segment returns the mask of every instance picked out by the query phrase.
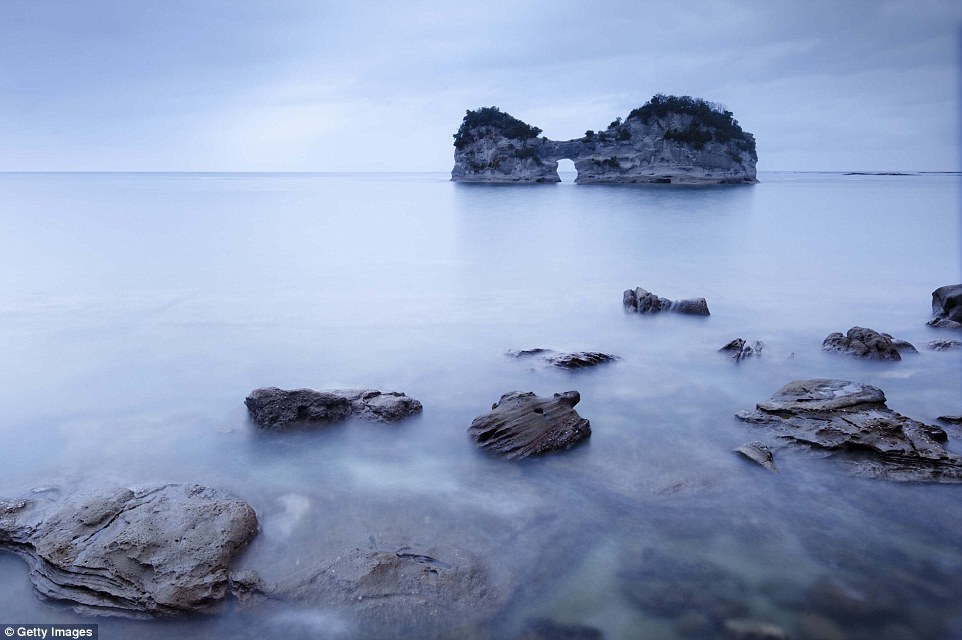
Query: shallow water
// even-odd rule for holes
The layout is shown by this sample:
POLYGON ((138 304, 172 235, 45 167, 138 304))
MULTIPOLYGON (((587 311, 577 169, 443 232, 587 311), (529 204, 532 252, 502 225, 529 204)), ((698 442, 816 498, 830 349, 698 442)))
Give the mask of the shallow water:
MULTIPOLYGON (((754 186, 705 187, 552 185, 502 187, 452 184, 441 174, 0 174, 0 431, 3 441, 0 495, 19 495, 35 486, 198 482, 230 490, 256 507, 262 530, 240 563, 276 581, 356 547, 460 548, 479 553, 512 592, 492 634, 509 638, 533 615, 596 626, 610 638, 683 638, 682 609, 655 612, 632 595, 646 551, 722 569, 734 582, 744 615, 775 622, 798 637, 811 614, 832 618, 817 596, 827 580, 872 603, 874 612, 841 625, 850 638, 961 638, 962 606, 956 595, 962 587, 962 509, 957 486, 895 484, 848 477, 845 462, 790 450, 777 451, 780 474, 769 474, 730 453, 734 447, 765 434, 733 418, 792 379, 833 376, 882 387, 892 408, 924 422, 962 411, 962 352, 926 351, 897 363, 866 363, 820 351, 824 336, 860 324, 918 344, 947 334, 926 326, 932 289, 962 280, 958 175, 870 176, 768 173, 754 186), (507 391, 555 392, 579 389, 578 411, 593 425, 590 443, 564 454, 518 465, 494 460, 475 451, 465 433, 468 424, 507 391), (392 427, 352 422, 312 432, 261 435, 248 424, 243 398, 259 386, 401 390, 423 402, 424 415, 392 427), (622 290, 639 286, 669 298, 705 296, 712 317, 637 317, 622 313, 622 290), (504 356, 510 348, 608 351, 622 359, 592 371, 560 372, 504 356), (765 342, 763 358, 735 364, 715 351, 736 336, 765 342)), ((353 637, 352 621, 331 611, 294 607, 257 614, 230 606, 218 617, 154 623, 99 620, 104 637, 353 637)), ((33 596, 22 560, 0 554, 0 620, 74 622, 84 619, 33 596)), ((686 567, 642 564, 666 580, 686 567)), ((950 448, 962 454, 962 432, 950 426, 950 448)))

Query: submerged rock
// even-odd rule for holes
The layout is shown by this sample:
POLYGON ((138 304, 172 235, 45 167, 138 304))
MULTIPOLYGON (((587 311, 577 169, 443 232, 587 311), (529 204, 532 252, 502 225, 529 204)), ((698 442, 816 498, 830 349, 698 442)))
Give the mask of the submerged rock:
POLYGON ((927 324, 934 327, 954 329, 962 328, 962 284, 943 286, 932 292, 932 318, 927 324))
POLYGON ((0 547, 20 555, 28 563, 30 579, 42 597, 70 603, 77 612, 90 615, 148 618, 215 611, 229 590, 228 569, 232 561, 257 530, 257 518, 251 506, 223 492, 197 485, 170 484, 135 490, 121 488, 76 494, 57 501, 50 491, 42 497, 0 501, 0 547))
POLYGON ((846 335, 837 332, 829 335, 823 342, 822 349, 827 351, 847 354, 868 359, 901 361, 901 356, 891 336, 887 334, 883 334, 871 329, 856 326, 849 329, 846 335))
POLYGON ((702 298, 695 298, 672 301, 649 292, 642 287, 623 291, 623 304, 626 311, 642 314, 656 313, 665 311, 706 316, 710 315, 706 300, 702 298))
POLYGON ((741 338, 736 338, 718 350, 730 354, 730 357, 737 362, 744 358, 759 357, 764 347, 763 343, 759 341, 750 344, 741 338))
POLYGON ((576 391, 555 394, 550 398, 542 398, 531 392, 515 392, 504 393, 499 401, 492 406, 492 411, 474 419, 468 431, 479 447, 508 459, 514 460, 568 449, 588 438, 591 433, 589 421, 581 417, 574 408, 580 400, 580 394, 576 391))
POLYGON ((266 429, 283 428, 297 424, 330 423, 341 421, 352 415, 373 421, 394 422, 423 411, 421 403, 399 392, 383 392, 375 390, 345 390, 317 391, 309 389, 285 390, 272 387, 256 389, 244 400, 254 424, 266 429))
POLYGON ((574 162, 578 183, 756 183, 756 154, 754 137, 742 129, 731 112, 703 100, 687 97, 656 95, 647 104, 631 111, 625 119, 618 118, 603 130, 586 132, 583 138, 556 142, 540 136, 541 130, 491 106, 467 112, 456 135, 452 180, 462 182, 523 183, 559 183, 558 160, 568 158, 574 162))
POLYGON ((938 417, 938 420, 951 424, 962 424, 962 415, 943 415, 938 417))
POLYGON ((773 454, 770 448, 764 443, 758 441, 755 441, 741 445, 733 451, 740 454, 749 460, 773 472, 777 471, 773 459, 773 454))
POLYGON ((927 342, 926 345, 927 349, 934 351, 946 351, 962 349, 962 341, 953 339, 938 339, 927 342))
POLYGON ((781 437, 798 443, 833 451, 843 451, 855 454, 853 461, 853 474, 899 481, 962 482, 962 458, 949 452, 939 443, 948 440, 944 429, 912 420, 886 407, 884 393, 878 388, 860 383, 826 379, 815 379, 790 382, 768 400, 757 405, 755 409, 738 412, 737 417, 750 423, 766 425, 781 437))
POLYGON ((592 367, 618 360, 617 356, 598 352, 586 352, 560 353, 549 349, 537 348, 528 350, 510 351, 506 355, 518 358, 537 357, 548 365, 565 369, 579 369, 592 367))

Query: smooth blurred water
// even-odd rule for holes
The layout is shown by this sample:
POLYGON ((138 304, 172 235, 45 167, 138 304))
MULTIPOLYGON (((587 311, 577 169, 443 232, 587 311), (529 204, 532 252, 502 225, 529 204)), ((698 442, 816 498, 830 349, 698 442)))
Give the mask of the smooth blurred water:
MULTIPOLYGON (((849 637, 895 637, 901 624, 920 638, 962 638, 961 605, 932 600, 931 585, 962 588, 962 504, 958 486, 902 485, 850 478, 842 462, 789 451, 779 455, 780 474, 768 474, 730 452, 760 434, 732 417, 794 379, 831 376, 881 386, 892 408, 927 423, 962 410, 962 352, 925 351, 896 363, 866 363, 820 351, 828 333, 864 325, 919 344, 947 334, 926 326, 933 288, 962 281, 959 175, 867 176, 767 173, 759 185, 711 187, 572 185, 497 186, 453 184, 442 174, 0 174, 0 495, 19 495, 35 486, 198 482, 231 490, 255 506, 263 529, 241 563, 274 580, 375 539, 422 546, 453 544, 482 553, 498 572, 525 565, 497 630, 510 636, 531 615, 596 625, 610 638, 681 637, 673 620, 638 609, 623 595, 623 565, 647 548, 721 566, 746 583, 750 613, 794 632, 812 585, 826 576, 851 585, 868 579, 909 595, 904 619, 857 623, 849 637), (593 426, 589 444, 561 455, 515 466, 477 453, 465 432, 472 419, 511 389, 547 394, 579 389, 579 411, 593 426), (391 427, 352 422, 313 432, 261 435, 248 422, 242 399, 259 386, 397 389, 423 401, 423 416, 391 427), (707 297, 710 318, 629 316, 621 308, 622 291, 638 285, 668 298, 707 297), (609 352, 622 358, 612 365, 572 374, 505 357, 505 351, 535 347, 609 352), (737 365, 715 351, 736 336, 765 342, 764 357, 737 365)), ((350 635, 350 629, 324 612, 291 611, 282 622, 230 610, 215 618, 148 624, 101 620, 101 632, 152 637, 350 635)), ((78 621, 78 616, 35 599, 20 559, 0 555, 0 611, 23 621, 78 621)), ((962 453, 959 428, 949 428, 951 449, 962 453)))

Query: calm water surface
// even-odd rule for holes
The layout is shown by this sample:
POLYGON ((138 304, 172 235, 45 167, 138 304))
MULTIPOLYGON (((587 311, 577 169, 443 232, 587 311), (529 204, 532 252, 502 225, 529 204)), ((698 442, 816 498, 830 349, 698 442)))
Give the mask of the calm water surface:
MULTIPOLYGON (((17 496, 38 485, 89 486, 193 481, 230 490, 256 507, 262 530, 239 564, 275 581, 356 547, 466 549, 479 554, 512 594, 491 633, 510 638, 534 615, 599 627, 609 639, 698 637, 701 621, 681 606, 639 604, 639 584, 684 583, 692 567, 709 567, 730 581, 745 616, 771 621, 802 638, 815 619, 850 638, 962 638, 962 487, 894 484, 848 477, 844 461, 780 450, 777 476, 742 461, 730 450, 764 434, 732 417, 792 380, 819 376, 856 380, 882 387, 892 408, 923 422, 962 412, 962 352, 922 352, 899 363, 865 363, 820 351, 825 335, 860 324, 919 344, 947 334, 927 327, 932 289, 962 280, 958 175, 873 176, 767 173, 755 187, 457 185, 442 174, 0 174, 0 495, 17 496), (549 393, 579 389, 579 411, 594 428, 588 445, 520 466, 478 454, 465 434, 470 421, 509 390, 549 393), (392 427, 351 422, 314 432, 263 435, 250 426, 242 399, 259 386, 401 390, 423 401, 424 415, 392 427), (621 309, 622 291, 638 286, 670 298, 707 297, 711 318, 627 316, 621 309), (562 373, 506 357, 505 351, 535 347, 612 352, 622 359, 592 372, 562 373), (764 357, 736 365, 715 351, 736 336, 765 342, 764 357), (831 611, 826 592, 868 603, 862 617, 831 611)), ((352 622, 333 613, 292 607, 261 616, 229 607, 219 617, 155 623, 100 620, 102 637, 352 637, 352 622)), ((35 598, 21 559, 0 554, 1 621, 81 622, 86 619, 35 598)), ((950 426, 950 448, 962 454, 960 429, 950 426)))

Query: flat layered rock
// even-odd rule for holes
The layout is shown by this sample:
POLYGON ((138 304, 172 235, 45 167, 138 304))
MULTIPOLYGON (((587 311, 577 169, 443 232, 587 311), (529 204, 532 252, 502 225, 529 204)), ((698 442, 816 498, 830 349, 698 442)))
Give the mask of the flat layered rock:
POLYGON ((22 499, 0 500, 0 548, 19 554, 28 564, 30 580, 43 598, 70 603, 77 612, 91 615, 147 618, 216 611, 229 588, 228 568, 234 558, 257 531, 257 518, 251 506, 228 494, 198 485, 172 484, 140 489, 121 488, 80 493, 58 500, 56 490, 22 499))
POLYGON ((772 472, 778 471, 774 463, 773 454, 770 448, 765 444, 759 441, 754 441, 742 445, 735 449, 734 452, 772 472))
POLYGON ((570 370, 588 368, 618 360, 617 356, 599 352, 586 352, 562 353, 542 348, 510 351, 506 355, 517 358, 536 358, 547 365, 570 370))
POLYGON ((954 329, 962 328, 962 284, 943 286, 932 292, 932 318, 927 324, 934 327, 954 329))
POLYGON ((580 394, 576 391, 557 393, 550 398, 539 397, 532 392, 515 392, 502 395, 501 399, 492 406, 492 411, 474 419, 468 431, 479 447, 508 459, 514 460, 568 449, 588 438, 591 433, 589 421, 581 417, 573 407, 580 401, 580 394))
POLYGON ((674 301, 656 295, 640 287, 623 291, 623 304, 626 311, 642 314, 665 312, 671 312, 704 316, 710 315, 706 300, 702 298, 693 298, 674 301))
POLYGON ((798 443, 827 450, 852 453, 853 474, 901 481, 962 482, 962 458, 947 451, 941 443, 947 440, 947 433, 939 427, 912 420, 886 407, 884 393, 876 387, 854 382, 825 379, 791 381, 768 400, 760 403, 752 410, 741 411, 735 416, 747 422, 766 426, 780 437, 798 443))
POLYGON ((276 429, 305 424, 328 424, 342 421, 352 416, 374 421, 395 422, 421 412, 423 407, 420 402, 399 392, 384 392, 376 390, 340 390, 318 391, 307 389, 285 390, 274 387, 255 389, 244 401, 255 424, 264 429, 276 429))
MULTIPOLYGON (((855 326, 851 328, 844 335, 838 332, 830 334, 823 342, 822 348, 826 351, 846 354, 867 359, 901 361, 900 350, 895 341, 889 334, 880 333, 872 329, 855 326)), ((905 341, 898 341, 902 349, 915 351, 914 347, 905 341)))

